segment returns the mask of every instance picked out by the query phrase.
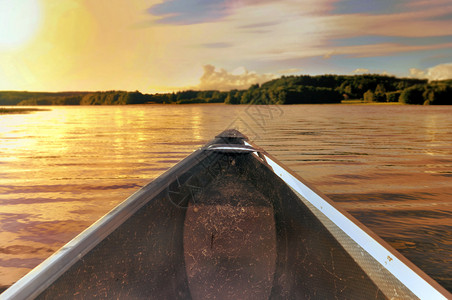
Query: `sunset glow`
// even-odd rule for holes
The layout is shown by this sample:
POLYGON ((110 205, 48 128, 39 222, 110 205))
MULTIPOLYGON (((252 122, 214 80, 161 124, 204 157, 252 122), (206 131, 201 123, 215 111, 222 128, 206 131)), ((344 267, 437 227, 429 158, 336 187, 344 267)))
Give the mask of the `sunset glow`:
POLYGON ((260 82, 283 75, 302 74, 355 74, 362 70, 372 73, 389 74, 397 76, 442 79, 452 78, 452 2, 443 0, 387 1, 325 0, 240 1, 222 0, 208 2, 189 0, 131 0, 126 3, 122 1, 30 0, 0 1, 0 90, 66 91, 71 90, 139 90, 143 92, 163 92, 190 88, 205 89, 211 88, 226 89, 237 87, 234 82, 249 82, 251 74, 255 74, 254 82, 260 82), (233 77, 235 70, 242 70, 238 77, 233 77))
POLYGON ((38 0, 18 0, 12 1, 4 0, 0 0, 0 50, 5 49, 16 49, 22 46, 31 40, 39 29, 41 15, 40 6, 38 0))

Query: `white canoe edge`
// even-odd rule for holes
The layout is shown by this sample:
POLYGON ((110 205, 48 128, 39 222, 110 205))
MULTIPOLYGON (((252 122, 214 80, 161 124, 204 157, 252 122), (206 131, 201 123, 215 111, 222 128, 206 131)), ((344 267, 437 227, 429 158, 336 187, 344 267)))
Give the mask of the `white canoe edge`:
POLYGON ((21 300, 24 299, 33 299, 38 296, 73 265, 123 223, 153 198, 166 188, 166 183, 174 174, 190 168, 193 164, 197 163, 196 158, 200 151, 196 151, 143 187, 115 207, 109 212, 66 244, 6 290, 0 296, 0 300, 7 299, 21 300))
POLYGON ((392 253, 341 212, 294 176, 265 154, 261 153, 265 158, 267 163, 273 170, 275 174, 294 190, 309 201, 315 207, 337 226, 347 235, 392 274, 414 294, 421 299, 447 299, 445 296, 409 267, 392 253))
POLYGON ((147 191, 140 189, 135 193, 78 235, 73 239, 15 283, 0 295, 0 299, 21 299, 34 299, 74 264, 125 221, 145 204, 149 198, 148 197, 142 198, 143 194, 147 191))

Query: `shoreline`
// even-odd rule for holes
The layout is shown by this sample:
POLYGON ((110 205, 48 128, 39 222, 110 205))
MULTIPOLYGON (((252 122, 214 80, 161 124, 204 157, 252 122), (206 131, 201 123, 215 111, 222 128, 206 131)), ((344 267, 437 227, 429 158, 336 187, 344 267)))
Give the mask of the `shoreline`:
POLYGON ((367 102, 363 100, 358 99, 356 100, 342 100, 341 103, 337 103, 339 104, 343 104, 360 105, 407 105, 409 104, 398 102, 367 102))
POLYGON ((0 115, 13 114, 28 114, 28 113, 40 111, 45 111, 49 109, 33 108, 8 108, 0 107, 0 115))
POLYGON ((252 104, 248 103, 240 104, 212 103, 153 103, 131 104, 113 104, 91 105, 27 105, 27 108, 17 108, 9 106, 3 107, 0 104, 0 115, 7 114, 24 114, 41 111, 45 111, 50 110, 50 107, 69 106, 75 107, 84 106, 140 106, 167 105, 171 106, 188 105, 229 105, 233 106, 252 105, 278 105, 282 106, 303 105, 372 105, 395 106, 402 105, 404 106, 409 104, 398 102, 367 102, 363 100, 343 100, 339 103, 314 103, 292 104, 252 104))

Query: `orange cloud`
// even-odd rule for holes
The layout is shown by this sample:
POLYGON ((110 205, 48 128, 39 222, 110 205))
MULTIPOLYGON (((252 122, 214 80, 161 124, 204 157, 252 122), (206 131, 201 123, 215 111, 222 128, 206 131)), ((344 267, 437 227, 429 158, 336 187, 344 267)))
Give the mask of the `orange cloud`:
POLYGON ((408 5, 406 12, 387 14, 352 14, 325 16, 323 22, 329 25, 330 33, 342 37, 373 35, 404 37, 422 37, 443 36, 452 35, 452 22, 451 18, 440 18, 452 13, 452 3, 449 1, 448 5, 444 5, 439 1, 429 1, 429 6, 420 5, 420 3, 408 5))
POLYGON ((447 63, 445 64, 441 64, 428 69, 427 74, 427 78, 430 80, 441 80, 452 79, 452 63, 447 63))
POLYGON ((418 78, 424 78, 430 80, 428 81, 443 80, 452 79, 452 63, 446 63, 444 64, 440 64, 427 69, 428 70, 422 70, 417 68, 413 68, 409 69, 411 77, 418 78))
POLYGON ((245 89, 249 88, 252 84, 260 84, 275 78, 276 76, 272 74, 258 74, 254 72, 251 72, 242 67, 233 72, 229 72, 224 69, 217 70, 214 66, 210 65, 204 65, 204 73, 200 79, 200 84, 195 88, 202 90, 220 90, 245 89))
POLYGON ((349 55, 355 57, 366 57, 385 56, 389 55, 403 52, 407 52, 427 50, 433 50, 437 49, 450 48, 452 47, 452 43, 439 44, 427 45, 407 45, 395 43, 382 43, 378 44, 374 44, 353 46, 348 46, 342 47, 335 49, 335 55, 349 55))
POLYGON ((426 72, 423 70, 416 68, 410 68, 409 73, 410 71, 410 77, 417 78, 426 78, 426 72))
POLYGON ((360 68, 356 69, 352 72, 356 74, 369 73, 369 69, 363 68, 360 68))

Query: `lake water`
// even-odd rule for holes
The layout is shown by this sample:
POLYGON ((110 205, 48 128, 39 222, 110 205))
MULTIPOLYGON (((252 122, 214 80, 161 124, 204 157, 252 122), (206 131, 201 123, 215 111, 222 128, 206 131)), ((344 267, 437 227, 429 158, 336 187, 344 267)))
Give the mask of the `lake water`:
POLYGON ((234 127, 240 129, 254 142, 276 157, 375 232, 450 291, 452 286, 452 107, 380 105, 235 106, 218 105, 147 105, 147 106, 51 107, 46 111, 20 115, 0 115, 0 287, 10 285, 115 206, 136 190, 172 166, 226 128, 234 127))

